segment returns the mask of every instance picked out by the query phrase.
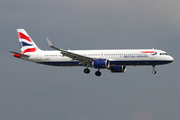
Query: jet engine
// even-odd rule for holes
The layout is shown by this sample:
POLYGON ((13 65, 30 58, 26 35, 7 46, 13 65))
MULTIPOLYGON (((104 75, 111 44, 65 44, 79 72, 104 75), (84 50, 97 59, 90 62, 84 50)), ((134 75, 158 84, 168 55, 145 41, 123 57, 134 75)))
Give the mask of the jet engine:
POLYGON ((92 66, 95 68, 109 68, 110 63, 109 60, 105 59, 96 59, 98 60, 94 60, 92 63, 92 66))
POLYGON ((125 72, 126 70, 126 66, 111 66, 110 68, 111 72, 116 73, 125 72))

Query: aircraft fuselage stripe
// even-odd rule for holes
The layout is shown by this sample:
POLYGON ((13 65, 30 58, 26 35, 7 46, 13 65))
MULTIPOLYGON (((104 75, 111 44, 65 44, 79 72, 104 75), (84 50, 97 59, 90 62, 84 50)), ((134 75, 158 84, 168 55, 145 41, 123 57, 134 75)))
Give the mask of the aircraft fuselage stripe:
MULTIPOLYGON (((161 65, 173 62, 171 61, 164 61, 156 60, 154 61, 110 61, 110 64, 113 65, 161 65)), ((78 61, 72 61, 70 62, 37 62, 37 63, 46 65, 59 66, 83 66, 81 65, 80 65, 78 61)))

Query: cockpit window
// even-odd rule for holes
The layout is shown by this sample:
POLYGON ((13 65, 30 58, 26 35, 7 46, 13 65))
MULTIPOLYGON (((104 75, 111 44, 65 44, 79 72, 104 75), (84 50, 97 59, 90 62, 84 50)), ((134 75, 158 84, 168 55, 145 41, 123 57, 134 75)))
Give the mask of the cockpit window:
POLYGON ((160 55, 169 55, 166 53, 160 53, 160 55))

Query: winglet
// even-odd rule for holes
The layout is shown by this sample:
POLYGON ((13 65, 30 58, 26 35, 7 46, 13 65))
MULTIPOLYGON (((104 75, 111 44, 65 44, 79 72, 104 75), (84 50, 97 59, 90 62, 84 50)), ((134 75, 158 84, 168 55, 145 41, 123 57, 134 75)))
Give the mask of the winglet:
POLYGON ((62 49, 55 47, 47 37, 46 38, 46 39, 48 43, 49 46, 54 49, 62 51, 62 49))
POLYGON ((50 40, 46 37, 46 39, 48 43, 49 46, 52 47, 53 47, 53 45, 50 40))

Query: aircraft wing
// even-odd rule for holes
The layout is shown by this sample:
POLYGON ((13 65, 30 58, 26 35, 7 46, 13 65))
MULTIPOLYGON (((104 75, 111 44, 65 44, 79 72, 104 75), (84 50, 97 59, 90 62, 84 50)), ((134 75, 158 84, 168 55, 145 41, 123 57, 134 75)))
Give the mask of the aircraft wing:
POLYGON ((20 55, 20 56, 29 57, 31 57, 29 55, 25 55, 17 52, 11 51, 9 49, 9 52, 20 55))
POLYGON ((86 66, 90 67, 92 65, 90 65, 94 60, 95 59, 85 56, 75 53, 65 50, 55 47, 47 37, 46 37, 48 44, 51 48, 61 51, 61 54, 63 54, 63 56, 66 56, 73 59, 74 60, 80 61, 79 65, 80 64, 84 65, 82 66, 86 66))

